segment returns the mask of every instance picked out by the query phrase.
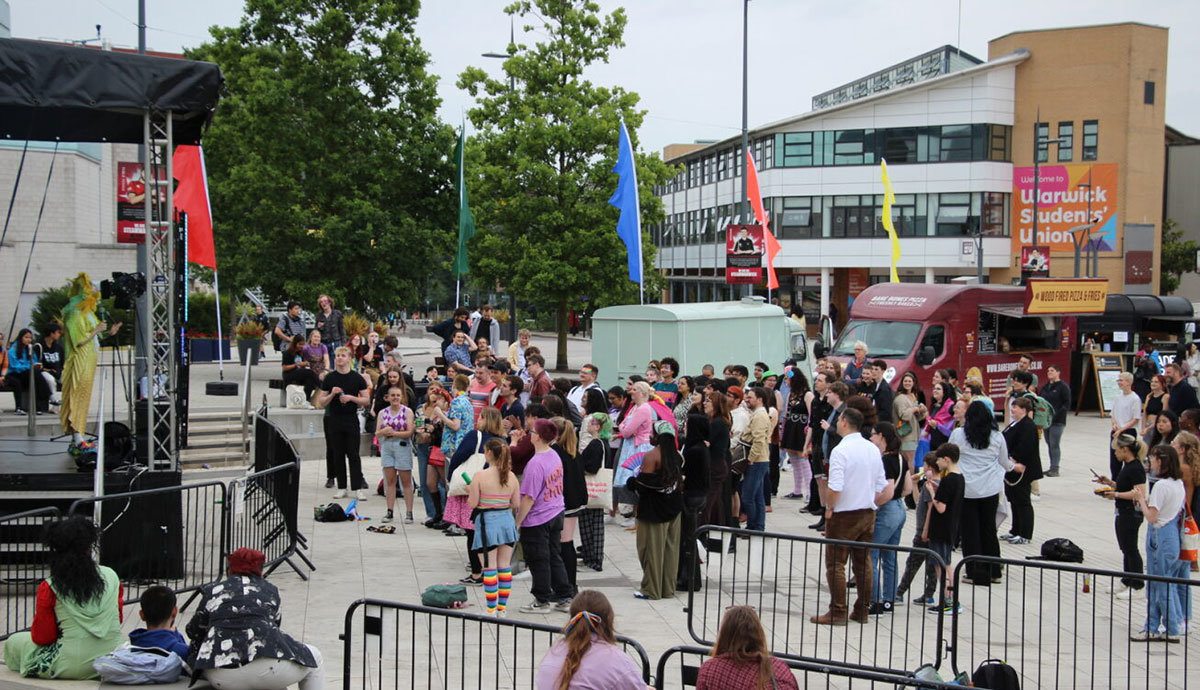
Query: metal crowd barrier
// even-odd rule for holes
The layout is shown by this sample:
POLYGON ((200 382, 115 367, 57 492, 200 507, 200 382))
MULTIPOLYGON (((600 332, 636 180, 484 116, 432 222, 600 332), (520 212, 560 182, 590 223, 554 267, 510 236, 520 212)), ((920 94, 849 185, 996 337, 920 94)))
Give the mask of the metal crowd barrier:
POLYGON ((227 487, 218 481, 200 483, 127 492, 77 500, 71 506, 67 514, 92 517, 97 504, 102 505, 102 515, 99 561, 115 570, 125 584, 125 603, 139 602, 142 591, 150 585, 161 584, 170 587, 177 593, 197 593, 203 587, 225 577, 227 487))
MULTIPOLYGON (((707 525, 696 530, 695 538, 708 548, 700 568, 701 586, 689 593, 687 606, 689 635, 701 645, 713 645, 725 608, 736 605, 754 606, 767 632, 769 648, 778 656, 810 663, 832 664, 874 672, 891 669, 895 673, 903 673, 927 663, 939 668, 945 648, 943 612, 930 613, 924 606, 895 605, 893 613, 870 617, 866 624, 851 622, 845 627, 813 624, 809 618, 827 612, 830 600, 825 567, 826 551, 833 546, 893 552, 897 555, 897 581, 902 574, 908 554, 915 554, 940 565, 941 560, 933 551, 904 546, 876 545, 707 525)), ((858 592, 850 587, 847 599, 851 608, 858 592)), ((847 559, 846 578, 852 579, 851 562, 847 559)), ((909 600, 920 592, 909 591, 909 600)))
POLYGON ((0 598, 3 602, 0 640, 6 639, 14 633, 29 629, 33 621, 37 586, 49 575, 44 549, 41 544, 44 523, 48 520, 61 518, 61 511, 55 507, 48 507, 0 516, 0 584, 0 598))
POLYGON ((1200 640, 1183 633, 1177 642, 1134 642, 1129 637, 1143 630, 1147 620, 1148 591, 1152 583, 1168 599, 1182 606, 1184 619, 1196 620, 1190 613, 1200 580, 1131 574, 1062 563, 970 556, 957 563, 954 569, 955 597, 963 610, 952 617, 951 668, 971 673, 984 659, 999 658, 1013 666, 1022 677, 1022 687, 1057 688, 1184 688, 1193 685, 1188 661, 1193 653, 1200 653, 1200 640), (983 563, 1002 566, 1001 582, 984 587, 963 582, 964 568, 983 563), (1148 585, 1128 600, 1115 596, 1122 578, 1135 578, 1148 585))
POLYGON ((285 562, 304 580, 308 579, 306 573, 291 558, 298 555, 312 568, 312 563, 299 552, 300 537, 297 530, 296 509, 300 467, 293 462, 231 480, 228 489, 230 500, 227 516, 228 534, 227 538, 228 552, 244 547, 254 548, 263 552, 266 558, 264 573, 268 575, 285 562))
MULTIPOLYGON (((908 688, 931 688, 942 689, 961 688, 961 685, 933 680, 918 679, 913 673, 896 673, 881 669, 867 669, 853 668, 838 664, 825 664, 781 657, 776 657, 790 668, 800 688, 885 688, 889 690, 908 688)), ((700 667, 711 655, 711 647, 687 646, 677 646, 669 649, 660 656, 657 662, 655 674, 655 690, 680 690, 697 686, 700 667), (671 663, 672 657, 676 657, 676 663, 671 663)))
MULTIPOLYGON (((459 689, 464 688, 533 688, 540 661, 561 633, 561 627, 478 614, 375 599, 360 599, 351 604, 346 613, 343 634, 343 686, 345 690, 356 688, 422 690, 429 688, 459 689)), ((633 639, 618 635, 617 639, 627 655, 641 668, 644 680, 650 684, 650 662, 643 647, 633 639)))

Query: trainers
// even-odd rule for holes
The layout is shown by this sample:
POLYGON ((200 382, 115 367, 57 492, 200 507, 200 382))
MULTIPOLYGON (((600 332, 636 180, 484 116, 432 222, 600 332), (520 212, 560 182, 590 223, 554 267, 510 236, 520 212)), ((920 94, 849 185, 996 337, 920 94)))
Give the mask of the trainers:
POLYGON ((564 599, 554 604, 553 609, 554 611, 567 613, 570 609, 572 603, 571 599, 564 599))
POLYGON ((1153 633, 1146 631, 1140 631, 1129 636, 1130 641, 1139 642, 1144 642, 1159 641, 1162 637, 1157 633, 1153 633))
POLYGON ((347 498, 348 494, 347 490, 343 489, 338 489, 340 490, 335 491, 332 497, 336 499, 343 498, 347 498))
POLYGON ((456 537, 465 536, 466 533, 464 529, 456 525, 450 525, 444 532, 447 536, 456 537))
POLYGON ((912 604, 916 606, 926 606, 931 605, 935 603, 935 598, 931 596, 922 596, 913 600, 912 604))
POLYGON ((1010 533, 1006 533, 999 536, 998 539, 1006 542, 1010 542, 1017 536, 1010 533))
POLYGON ((394 517, 393 516, 393 510, 388 510, 385 515, 382 519, 381 522, 385 523, 389 523, 393 521, 394 517))
POLYGON ((623 520, 620 524, 621 527, 628 528, 636 526, 636 521, 633 517, 628 517, 623 520))
POLYGON ((362 489, 358 489, 356 492, 356 496, 357 500, 362 501, 368 501, 368 495, 366 490, 362 489))
POLYGON ((548 614, 554 607, 548 602, 542 602, 534 600, 536 601, 524 605, 519 608, 519 611, 523 613, 548 614))
POLYGON ((944 605, 935 605, 928 607, 927 611, 931 613, 937 613, 941 612, 949 614, 957 613, 963 610, 961 604, 956 606, 952 603, 948 602, 944 605))
POLYGON ((16 414, 20 416, 24 416, 28 414, 25 410, 19 408, 17 409, 16 410, 16 414))
POLYGON ((1059 477, 1060 475, 1059 471, 1055 469, 1051 469, 1044 473, 1044 477, 1051 477, 1049 478, 1059 477))
POLYGON ((408 511, 404 520, 405 524, 413 524, 414 520, 413 513, 408 511))
POLYGON ((892 602, 882 601, 871 602, 868 611, 869 615, 875 616, 893 612, 893 606, 892 602))
POLYGON ((1135 590, 1126 586, 1122 585, 1123 586, 1114 593, 1113 598, 1117 600, 1131 600, 1136 592, 1138 590, 1135 590))
POLYGON ((1009 540, 1008 540, 1010 544, 1017 545, 1022 545, 1029 544, 1030 540, 1026 538, 1018 536, 1015 536, 1009 540))

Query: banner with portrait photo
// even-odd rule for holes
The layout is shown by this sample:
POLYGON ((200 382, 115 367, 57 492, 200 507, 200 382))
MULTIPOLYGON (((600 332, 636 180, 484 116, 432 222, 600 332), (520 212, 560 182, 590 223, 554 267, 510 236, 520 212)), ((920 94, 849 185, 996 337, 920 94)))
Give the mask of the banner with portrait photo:
MULTIPOLYGON (((143 244, 145 239, 145 195, 148 189, 144 176, 143 164, 136 162, 117 162, 116 192, 117 224, 117 243, 143 244)), ((165 194, 165 188, 159 187, 159 195, 165 194)), ((165 171, 160 171, 161 179, 165 179, 165 171)))
POLYGON ((1050 277, 1050 247, 1044 245, 1032 246, 1021 246, 1021 270, 1024 278, 1037 277, 1050 277))
POLYGON ((731 224, 726 227, 726 252, 727 256, 726 284, 756 284, 764 281, 763 258, 765 251, 763 229, 761 225, 737 225, 731 224))

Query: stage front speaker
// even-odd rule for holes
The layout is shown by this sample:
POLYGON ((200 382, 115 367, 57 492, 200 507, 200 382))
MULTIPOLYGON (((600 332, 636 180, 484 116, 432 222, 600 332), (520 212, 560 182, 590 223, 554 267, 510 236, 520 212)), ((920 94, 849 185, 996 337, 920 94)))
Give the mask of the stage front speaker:
MULTIPOLYGON (((183 578, 184 573, 184 557, 183 504, 180 492, 166 492, 105 501, 101 517, 101 563, 114 569, 123 581, 147 583, 183 578)), ((146 472, 138 477, 130 490, 135 491, 181 485, 181 472, 146 472)))

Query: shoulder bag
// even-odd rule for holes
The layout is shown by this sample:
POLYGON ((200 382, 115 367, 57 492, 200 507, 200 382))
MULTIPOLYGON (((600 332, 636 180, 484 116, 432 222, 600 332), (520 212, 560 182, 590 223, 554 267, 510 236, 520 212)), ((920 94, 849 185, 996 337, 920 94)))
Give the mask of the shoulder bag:
POLYGON ((486 465, 486 459, 482 450, 483 436, 481 432, 476 432, 477 442, 475 451, 469 458, 453 471, 453 475, 450 478, 448 496, 466 496, 469 492, 469 485, 472 477, 478 472, 484 469, 486 465))

